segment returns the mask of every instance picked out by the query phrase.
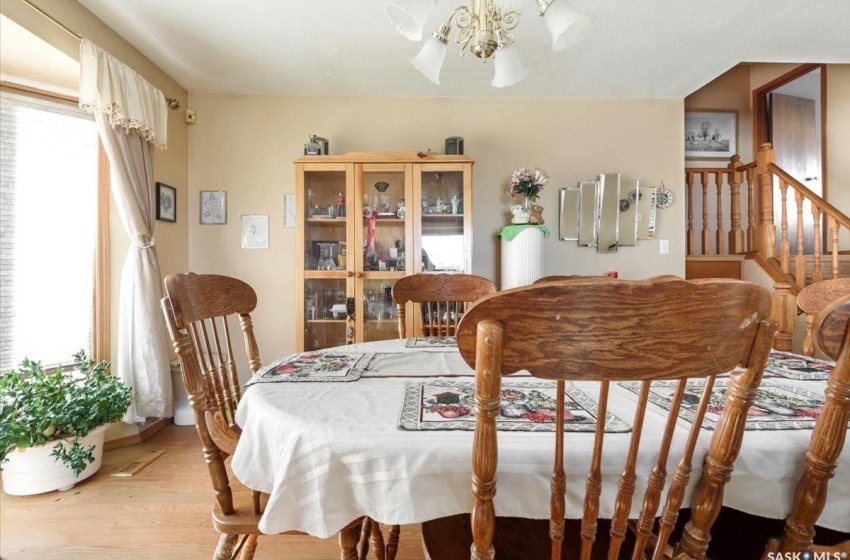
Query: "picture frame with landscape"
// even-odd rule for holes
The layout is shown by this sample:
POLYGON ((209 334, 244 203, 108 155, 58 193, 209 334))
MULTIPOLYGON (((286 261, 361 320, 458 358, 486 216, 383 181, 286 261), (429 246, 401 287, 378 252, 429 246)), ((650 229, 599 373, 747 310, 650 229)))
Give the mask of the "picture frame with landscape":
POLYGON ((685 110, 684 140, 685 158, 693 160, 719 160, 728 159, 737 153, 738 125, 738 110, 685 110))
POLYGON ((174 223, 176 220, 176 188, 170 186, 160 182, 156 182, 156 219, 162 221, 174 223))

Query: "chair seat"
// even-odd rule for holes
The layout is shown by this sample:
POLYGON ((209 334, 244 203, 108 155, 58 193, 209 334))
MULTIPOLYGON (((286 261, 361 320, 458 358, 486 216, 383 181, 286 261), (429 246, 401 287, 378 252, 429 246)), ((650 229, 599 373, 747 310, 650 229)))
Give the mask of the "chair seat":
MULTIPOLYGON (((549 521, 510 517, 497 517, 495 525, 494 546, 496 551, 495 560, 550 560, 551 548, 549 533, 549 521)), ((459 514, 422 523, 423 548, 429 560, 469 560, 472 537, 470 514, 459 514)), ((566 520, 564 545, 562 549, 562 560, 578 559, 581 547, 580 532, 581 520, 566 520)), ((605 560, 608 543, 609 520, 599 519, 597 531, 597 542, 591 557, 594 560, 605 560)))

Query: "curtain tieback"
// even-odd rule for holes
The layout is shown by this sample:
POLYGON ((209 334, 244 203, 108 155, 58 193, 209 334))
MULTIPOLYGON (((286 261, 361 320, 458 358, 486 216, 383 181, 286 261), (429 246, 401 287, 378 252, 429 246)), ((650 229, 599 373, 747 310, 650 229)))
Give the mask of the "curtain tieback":
POLYGON ((136 243, 135 243, 138 248, 143 249, 151 248, 155 246, 155 239, 144 235, 139 235, 136 239, 136 243))

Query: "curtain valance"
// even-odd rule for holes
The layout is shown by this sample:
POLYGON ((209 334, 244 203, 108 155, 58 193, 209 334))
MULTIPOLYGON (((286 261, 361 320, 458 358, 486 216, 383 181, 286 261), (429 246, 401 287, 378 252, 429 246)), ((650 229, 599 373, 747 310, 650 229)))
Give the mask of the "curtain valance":
POLYGON ((120 126, 126 132, 137 130, 139 135, 160 149, 167 149, 167 104, 165 95, 132 69, 86 39, 82 39, 80 49, 80 108, 93 113, 101 113, 107 116, 110 124, 114 127, 120 126))

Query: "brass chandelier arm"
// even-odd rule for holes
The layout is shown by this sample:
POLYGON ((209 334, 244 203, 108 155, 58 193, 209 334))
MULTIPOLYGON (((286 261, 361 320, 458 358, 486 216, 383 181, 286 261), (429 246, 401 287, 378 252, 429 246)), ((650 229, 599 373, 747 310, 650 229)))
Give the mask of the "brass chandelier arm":
POLYGON ((455 41, 461 46, 460 53, 463 57, 468 46, 473 55, 483 60, 490 57, 497 49, 513 42, 515 37, 508 31, 515 29, 519 22, 520 12, 512 9, 504 13, 490 0, 473 0, 472 5, 463 4, 454 9, 445 25, 450 27, 453 19, 458 26, 458 30, 455 41))

